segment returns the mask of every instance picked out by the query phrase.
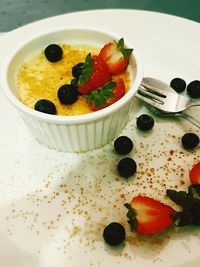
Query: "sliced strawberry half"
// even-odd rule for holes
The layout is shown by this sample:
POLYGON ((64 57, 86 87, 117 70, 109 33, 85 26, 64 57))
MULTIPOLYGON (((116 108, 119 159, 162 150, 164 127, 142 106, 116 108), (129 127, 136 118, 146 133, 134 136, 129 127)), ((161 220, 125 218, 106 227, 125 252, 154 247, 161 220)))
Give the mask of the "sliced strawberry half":
POLYGON ((172 225, 175 222, 172 218, 172 216, 175 212, 173 208, 149 197, 139 195, 139 196, 133 198, 130 204, 125 204, 129 211, 128 210, 127 216, 132 229, 141 234, 145 234, 148 235, 157 233, 172 225))
POLYGON ((96 111, 104 108, 108 106, 109 106, 117 101, 125 95, 125 90, 126 92, 125 85, 123 79, 118 79, 116 82, 112 81, 111 81, 94 91, 87 95, 86 102, 93 111, 96 111))
POLYGON ((111 80, 111 77, 107 66, 103 60, 98 56, 93 56, 92 58, 90 54, 88 54, 86 58, 86 60, 84 64, 84 70, 82 74, 79 79, 78 90, 81 94, 87 94, 93 90, 97 89, 111 80))
POLYGON ((190 171, 189 176, 190 180, 192 184, 200 184, 200 162, 198 162, 198 163, 194 165, 190 171))
POLYGON ((109 72, 114 75, 117 74, 121 73, 125 70, 129 63, 129 59, 133 49, 125 48, 124 47, 124 39, 122 38, 117 42, 119 43, 113 42, 111 42, 105 45, 101 50, 99 54, 99 55, 104 61, 107 65, 109 69, 109 72))

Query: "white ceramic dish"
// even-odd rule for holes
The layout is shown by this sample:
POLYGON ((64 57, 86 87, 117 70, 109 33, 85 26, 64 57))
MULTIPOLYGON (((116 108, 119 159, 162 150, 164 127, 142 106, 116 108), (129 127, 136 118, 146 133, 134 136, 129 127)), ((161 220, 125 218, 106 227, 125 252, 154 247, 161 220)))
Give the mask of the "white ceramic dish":
MULTIPOLYGON (((67 43, 73 45, 79 44, 88 45, 100 48, 112 40, 119 40, 121 37, 97 29, 85 28, 86 29, 71 27, 67 28, 58 26, 53 29, 43 26, 43 30, 38 32, 37 34, 30 29, 30 33, 26 40, 22 39, 18 42, 16 42, 14 48, 7 52, 2 59, 3 63, 1 70, 1 82, 3 90, 10 101, 17 109, 20 113, 27 126, 37 139, 44 144, 50 147, 61 151, 74 152, 82 152, 98 148, 106 144, 115 138, 123 129, 128 119, 129 109, 130 111, 133 96, 140 84, 142 79, 142 66, 140 58, 135 49, 131 56, 128 68, 130 74, 131 82, 130 88, 126 95, 116 103, 105 109, 88 114, 73 116, 58 116, 41 113, 29 108, 19 101, 16 91, 16 75, 21 64, 26 61, 31 57, 38 55, 45 47, 52 43, 67 43)), ((128 47, 134 47, 126 41, 125 45, 128 47)), ((18 32, 22 31, 19 28, 18 32)))
MULTIPOLYGON (((135 124, 136 117, 147 111, 139 102, 134 99, 129 121, 122 133, 131 137, 134 143, 134 148, 130 155, 137 161, 138 171, 136 175, 128 181, 120 178, 116 171, 116 164, 121 157, 113 153, 113 147, 111 143, 101 149, 78 154, 57 152, 42 145, 31 136, 17 112, 8 102, 0 90, 0 119, 1 123, 0 140, 0 265, 8 267, 80 267, 108 267, 112 266, 135 267, 199 267, 200 258, 199 254, 200 238, 200 228, 181 228, 177 232, 171 231, 157 237, 144 239, 136 236, 131 232, 126 219, 126 210, 122 204, 130 201, 137 194, 146 194, 167 203, 164 196, 166 188, 176 188, 186 190, 189 183, 188 172, 192 164, 196 161, 200 161, 199 149, 192 152, 185 151, 180 145, 180 137, 186 132, 192 131, 200 136, 199 130, 182 120, 172 120, 153 116, 155 120, 155 126, 152 132, 143 134, 136 129, 135 124), (117 249, 111 249, 105 245, 102 236, 102 231, 105 225, 113 221, 120 221, 125 227, 127 235, 125 245, 117 249)), ((22 31, 10 34, 6 38, 8 52, 12 47, 14 42, 27 38, 31 27, 31 31, 38 31, 47 26, 53 29, 59 25, 79 26, 79 20, 84 27, 94 26, 119 33, 124 32, 124 37, 131 41, 143 56, 144 64, 144 76, 150 76, 158 78, 167 83, 175 76, 183 77, 187 83, 195 79, 199 79, 200 62, 198 60, 200 36, 196 34, 200 31, 200 24, 191 21, 167 15, 150 12, 130 10, 100 10, 102 11, 79 12, 49 19, 29 26, 25 26, 22 31)), ((199 118, 199 108, 189 111, 199 118)), ((5 51, 0 50, 0 65, 2 56, 5 51)), ((5 39, 0 38, 0 48, 5 39)))

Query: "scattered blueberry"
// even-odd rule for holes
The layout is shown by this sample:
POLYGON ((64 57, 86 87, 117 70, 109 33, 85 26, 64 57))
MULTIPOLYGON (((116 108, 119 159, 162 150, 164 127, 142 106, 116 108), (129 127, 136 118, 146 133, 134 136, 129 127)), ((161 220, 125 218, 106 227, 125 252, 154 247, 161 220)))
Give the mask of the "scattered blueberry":
POLYGON ((198 146, 199 142, 200 142, 199 138, 196 134, 192 133, 187 133, 183 135, 182 138, 182 144, 185 149, 193 149, 198 146))
POLYGON ((154 120, 150 115, 146 114, 143 114, 139 116, 136 121, 137 127, 141 130, 146 131, 152 129, 154 125, 154 120))
POLYGON ((84 69, 84 63, 80 63, 76 64, 76 65, 72 67, 72 75, 76 78, 78 78, 82 73, 84 69))
POLYGON ((186 83, 183 79, 179 78, 175 78, 171 81, 170 86, 178 93, 180 93, 184 91, 186 87, 186 83))
POLYGON ((54 104, 54 103, 51 102, 51 101, 44 99, 42 99, 38 101, 35 104, 34 109, 41 112, 49 114, 56 114, 56 108, 54 104))
POLYGON ((195 80, 191 82, 190 82, 187 87, 187 92, 190 97, 195 98, 200 98, 200 82, 199 80, 195 80))
POLYGON ((58 91, 57 95, 59 99, 59 101, 63 104, 72 104, 77 101, 78 95, 77 90, 73 88, 73 86, 69 84, 64 84, 66 85, 61 86, 58 91))
POLYGON ((118 164, 117 168, 120 175, 124 177, 129 177, 136 173, 137 167, 136 163, 132 158, 128 157, 124 157, 126 158, 121 159, 118 164))
POLYGON ((115 151, 119 154, 120 154, 124 155, 129 153, 133 148, 133 143, 131 139, 129 137, 125 136, 121 136, 119 137, 114 141, 114 145, 115 151))
POLYGON ((55 44, 50 44, 52 45, 47 46, 44 52, 47 59, 51 62, 55 62, 59 61, 62 57, 63 53, 62 49, 59 45, 55 44))
POLYGON ((112 246, 116 246, 121 244, 125 239, 125 235, 126 235, 124 227, 119 223, 115 222, 113 222, 111 223, 105 227, 104 232, 103 230, 103 235, 105 242, 112 246))

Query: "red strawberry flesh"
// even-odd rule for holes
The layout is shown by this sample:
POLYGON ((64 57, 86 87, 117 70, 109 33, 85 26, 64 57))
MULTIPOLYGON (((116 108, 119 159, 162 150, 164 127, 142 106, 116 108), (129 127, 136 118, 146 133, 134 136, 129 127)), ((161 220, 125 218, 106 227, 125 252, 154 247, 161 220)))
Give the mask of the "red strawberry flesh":
POLYGON ((93 62, 93 70, 89 78, 83 85, 79 85, 79 87, 78 89, 81 94, 87 94, 93 90, 94 90, 100 87, 110 81, 111 79, 110 72, 109 74, 108 68, 104 61, 99 57, 98 56, 94 56, 93 58, 92 56, 93 62))
POLYGON ((190 171, 189 176, 190 180, 192 184, 200 184, 200 162, 198 162, 198 163, 194 165, 190 171))
MULTIPOLYGON (((115 86, 112 90, 113 94, 113 96, 112 98, 108 98, 107 97, 105 106, 102 105, 96 106, 94 102, 90 103, 89 106, 92 109, 90 110, 96 111, 104 108, 109 106, 117 101, 125 95, 126 90, 125 85, 123 79, 118 79, 115 86)), ((95 92, 94 90, 93 92, 95 92)), ((99 91, 99 88, 98 89, 99 91)), ((98 95, 98 92, 97 93, 98 95)))
POLYGON ((109 69, 109 72, 114 75, 122 73, 125 70, 129 63, 129 58, 132 51, 132 49, 128 49, 124 48, 124 42, 122 37, 118 43, 112 42, 109 43, 105 45, 104 46, 101 50, 99 54, 99 55, 104 61, 107 65, 109 69), (125 54, 125 50, 126 52, 126 57, 125 54))
POLYGON ((170 216, 174 213, 174 209, 169 206, 162 203, 149 197, 143 196, 138 196, 132 199, 130 206, 134 209, 136 215, 137 223, 136 230, 138 233, 145 234, 154 234, 159 232, 163 230, 173 224, 173 220, 170 216))

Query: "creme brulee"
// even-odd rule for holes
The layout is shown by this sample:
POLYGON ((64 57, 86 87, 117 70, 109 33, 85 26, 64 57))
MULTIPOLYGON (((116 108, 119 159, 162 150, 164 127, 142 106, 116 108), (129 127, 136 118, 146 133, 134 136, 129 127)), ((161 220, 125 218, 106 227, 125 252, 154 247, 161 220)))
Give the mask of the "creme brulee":
MULTIPOLYGON (((47 60, 45 56, 43 51, 37 56, 33 58, 22 64, 19 70, 17 77, 17 89, 19 100, 27 106, 33 109, 36 102, 41 99, 47 99, 54 103, 57 111, 57 115, 79 115, 88 113, 93 112, 86 103, 84 96, 78 96, 78 100, 74 103, 70 105, 61 104, 57 96, 58 89, 65 84, 70 84, 72 79, 75 78, 72 75, 72 67, 80 62, 84 62, 87 55, 90 52, 92 56, 98 54, 99 50, 94 47, 73 45, 61 44, 60 46, 63 51, 63 55, 61 60, 57 62, 52 63, 47 60)), ((114 81, 119 78, 123 79, 126 87, 126 91, 129 90, 130 84, 129 72, 126 69, 124 72, 118 75, 112 76, 112 80, 114 81)))

